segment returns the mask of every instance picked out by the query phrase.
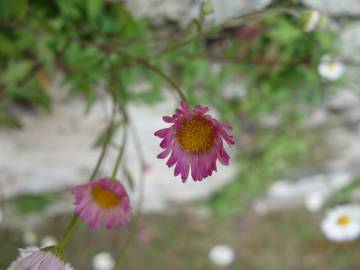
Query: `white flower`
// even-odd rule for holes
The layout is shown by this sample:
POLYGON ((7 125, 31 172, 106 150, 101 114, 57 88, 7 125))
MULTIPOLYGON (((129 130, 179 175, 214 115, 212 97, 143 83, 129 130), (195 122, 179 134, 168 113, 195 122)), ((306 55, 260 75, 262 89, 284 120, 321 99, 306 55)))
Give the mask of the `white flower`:
POLYGON ((50 235, 46 235, 48 236, 44 236, 41 241, 40 246, 42 247, 53 246, 57 244, 57 240, 52 236, 50 235))
POLYGON ((318 73, 324 78, 330 81, 335 81, 339 79, 344 73, 344 65, 339 61, 328 55, 325 55, 320 61, 320 63, 318 67, 318 73))
POLYGON ((93 266, 95 270, 112 270, 115 266, 115 262, 113 258, 110 253, 106 252, 101 252, 94 256, 93 261, 92 259, 93 266))
POLYGON ((355 240, 360 234, 360 207, 352 205, 348 205, 344 206, 339 206, 329 211, 324 219, 321 224, 321 228, 326 237, 330 240, 337 242, 342 242, 355 240))
POLYGON ((306 209, 312 212, 316 212, 320 210, 323 206, 326 200, 327 196, 324 194, 320 192, 312 192, 305 197, 305 201, 304 201, 306 209))
POLYGON ((213 247, 209 253, 209 259, 215 264, 219 266, 227 266, 231 264, 233 262, 235 258, 235 254, 232 248, 226 245, 217 245, 213 247))
POLYGON ((313 32, 316 28, 320 22, 321 16, 320 12, 316 10, 312 10, 309 14, 308 19, 305 26, 305 32, 313 32))

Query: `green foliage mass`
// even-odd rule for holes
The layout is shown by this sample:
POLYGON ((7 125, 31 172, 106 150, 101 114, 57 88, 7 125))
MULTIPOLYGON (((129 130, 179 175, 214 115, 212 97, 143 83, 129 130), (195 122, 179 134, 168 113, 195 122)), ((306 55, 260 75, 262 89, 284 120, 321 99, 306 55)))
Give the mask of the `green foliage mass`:
POLYGON ((248 89, 249 97, 241 105, 243 110, 256 114, 271 110, 280 103, 284 105, 301 100, 311 101, 318 98, 320 81, 316 72, 316 66, 321 56, 331 51, 334 40, 333 34, 323 30, 309 33, 304 33, 303 11, 299 11, 297 16, 271 12, 266 13, 256 20, 215 29, 199 36, 196 27, 189 27, 184 31, 177 26, 155 27, 146 19, 134 19, 122 3, 98 0, 35 1, 17 0, 11 1, 0 0, 0 126, 20 126, 20 122, 13 113, 14 103, 51 111, 51 97, 48 91, 49 83, 56 71, 61 71, 71 86, 70 94, 81 93, 86 99, 90 109, 97 96, 93 86, 100 82, 105 82, 107 88, 115 89, 123 102, 141 102, 152 103, 161 100, 160 88, 164 82, 159 70, 168 75, 183 88, 192 102, 205 102, 229 112, 227 101, 213 97, 222 96, 222 91, 227 82, 234 78, 242 78, 248 89), (149 83, 144 91, 133 91, 133 85, 140 80, 149 83), (221 63, 220 72, 212 72, 214 63, 221 63), (177 35, 168 34, 176 31, 177 35))

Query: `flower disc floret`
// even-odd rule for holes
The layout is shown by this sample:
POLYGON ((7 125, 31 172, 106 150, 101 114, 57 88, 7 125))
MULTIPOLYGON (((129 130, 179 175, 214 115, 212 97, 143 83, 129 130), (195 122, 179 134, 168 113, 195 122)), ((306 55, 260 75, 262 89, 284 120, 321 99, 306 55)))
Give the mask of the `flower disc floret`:
POLYGON ((94 180, 86 184, 75 187, 74 191, 75 199, 75 208, 74 210, 84 222, 88 223, 91 228, 98 228, 102 225, 109 229, 115 227, 126 225, 130 217, 130 206, 129 197, 124 186, 118 181, 105 178, 104 179, 94 180))

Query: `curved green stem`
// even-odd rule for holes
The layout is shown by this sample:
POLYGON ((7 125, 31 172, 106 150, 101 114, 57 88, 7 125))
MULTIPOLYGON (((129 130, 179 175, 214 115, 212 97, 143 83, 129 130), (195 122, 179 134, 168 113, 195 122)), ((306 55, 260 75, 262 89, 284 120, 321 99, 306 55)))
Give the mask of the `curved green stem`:
POLYGON ((116 270, 122 270, 124 267, 125 260, 129 250, 138 230, 138 229, 140 222, 140 216, 137 216, 134 221, 130 234, 126 241, 125 246, 117 260, 116 265, 116 270))
POLYGON ((126 142, 127 142, 127 123, 125 122, 124 132, 123 137, 122 143, 120 147, 116 161, 112 174, 111 179, 114 180, 116 179, 117 173, 119 169, 121 161, 124 155, 126 142))
POLYGON ((66 245, 71 237, 76 228, 77 224, 78 224, 79 216, 78 214, 74 214, 65 232, 64 233, 62 238, 58 245, 58 247, 64 249, 66 245))
MULTIPOLYGON (((115 122, 116 110, 117 106, 116 105, 116 100, 114 99, 112 116, 111 117, 110 123, 107 129, 107 134, 106 139, 104 143, 99 157, 91 175, 88 181, 92 181, 96 176, 99 170, 104 158, 110 142, 111 140, 114 122, 115 122)), ((72 235, 79 221, 79 215, 77 214, 73 214, 73 216, 58 245, 59 247, 64 248, 68 242, 72 235)))

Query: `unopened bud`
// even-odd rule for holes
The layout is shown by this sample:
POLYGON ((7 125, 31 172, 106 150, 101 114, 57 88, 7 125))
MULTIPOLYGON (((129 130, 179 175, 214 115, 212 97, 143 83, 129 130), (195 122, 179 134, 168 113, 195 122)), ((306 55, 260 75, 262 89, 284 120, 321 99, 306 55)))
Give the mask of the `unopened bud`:
POLYGON ((201 7, 201 13, 205 15, 209 15, 213 13, 214 12, 214 8, 213 3, 209 0, 205 0, 207 1, 202 2, 201 7))

